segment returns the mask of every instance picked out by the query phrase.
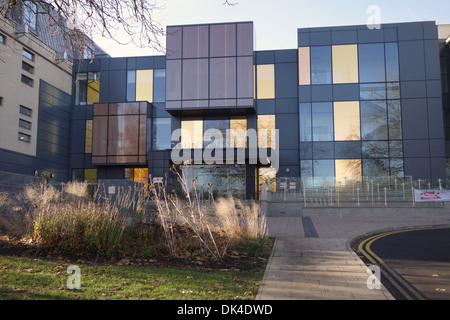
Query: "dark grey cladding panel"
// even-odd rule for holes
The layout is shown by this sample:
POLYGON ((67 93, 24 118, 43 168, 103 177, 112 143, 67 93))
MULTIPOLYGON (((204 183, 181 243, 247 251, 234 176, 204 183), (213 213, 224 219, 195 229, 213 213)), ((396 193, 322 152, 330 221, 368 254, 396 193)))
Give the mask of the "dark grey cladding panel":
POLYGON ((299 137, 298 133, 299 131, 298 122, 298 118, 297 114, 276 114, 276 128, 279 129, 279 139, 280 137, 279 145, 279 149, 298 149, 299 141, 299 137))
POLYGON ((281 98, 275 100, 275 113, 278 114, 289 113, 293 114, 298 113, 298 102, 296 98, 289 98, 281 99, 281 98))
POLYGON ((310 44, 311 46, 316 45, 330 45, 331 41, 331 31, 319 31, 317 32, 311 32, 310 35, 310 44))
POLYGON ((365 28, 367 29, 362 29, 358 30, 358 43, 369 43, 380 42, 384 42, 384 39, 385 29, 382 28, 378 29, 373 29, 365 28))
POLYGON ((300 103, 305 102, 311 102, 312 100, 311 86, 306 86, 299 86, 298 89, 298 99, 300 103))
POLYGON ((445 160, 444 156, 439 158, 432 158, 430 159, 431 165, 431 177, 433 180, 442 179, 446 179, 446 167, 445 160))
POLYGON ((444 139, 432 139, 429 141, 430 145, 430 156, 433 157, 445 157, 445 146, 444 139))
MULTIPOLYGON (((126 101, 127 70, 115 70, 109 72, 108 91, 108 101, 126 101)), ((104 80, 101 74, 101 82, 104 80)))
POLYGON ((426 78, 429 79, 440 79, 441 75, 440 70, 439 43, 437 39, 432 40, 424 40, 425 60, 425 64, 426 78))
POLYGON ((442 139, 444 136, 444 128, 443 130, 444 125, 443 121, 442 100, 441 98, 427 98, 428 112, 429 130, 429 134, 431 139, 442 139))
POLYGON ((416 179, 430 179, 431 177, 431 171, 430 158, 406 158, 405 156, 404 161, 404 172, 405 176, 413 176, 415 180, 416 179))
POLYGON ((399 54, 400 74, 400 78, 402 81, 409 80, 421 80, 425 79, 425 66, 424 62, 425 57, 424 50, 424 42, 419 40, 414 41, 399 41, 399 54))
POLYGON ((430 151, 429 140, 424 139, 418 140, 420 139, 417 139, 413 140, 403 140, 404 156, 406 158, 414 158, 429 157, 430 155, 430 151))
POLYGON ((300 31, 299 29, 298 34, 298 46, 301 47, 310 46, 310 35, 309 31, 300 31))
POLYGON ((360 159, 361 157, 362 144, 361 141, 339 141, 335 142, 335 158, 338 159, 360 159))
POLYGON ((127 58, 111 58, 109 62, 109 70, 126 70, 127 68, 127 58))
POLYGON ((334 159, 334 142, 314 142, 313 145, 313 159, 317 160, 324 159, 334 159))
POLYGON ((333 85, 333 100, 336 101, 354 101, 359 100, 360 96, 359 84, 336 84, 338 85, 333 85))
MULTIPOLYGON (((311 88, 311 101, 315 102, 319 102, 332 101, 333 99, 333 86, 331 85, 312 85, 311 88)), ((300 86, 301 89, 304 86, 300 86)))
POLYGON ((275 98, 290 98, 297 97, 298 77, 298 63, 280 63, 275 65, 275 98))
POLYGON ((286 150, 280 150, 279 153, 279 164, 280 166, 291 165, 299 165, 299 153, 298 149, 294 149, 288 150, 284 149, 286 150))
POLYGON ((357 43, 358 39, 358 33, 356 29, 354 30, 332 30, 331 35, 331 43, 334 45, 348 44, 352 44, 357 43))
POLYGON ((403 139, 428 139, 428 122, 427 99, 401 99, 402 111, 403 139))
POLYGON ((412 40, 418 40, 423 39, 424 34, 423 31, 423 27, 422 23, 417 23, 413 22, 411 23, 402 23, 398 25, 398 39, 399 41, 412 40))
POLYGON ((401 94, 402 98, 426 98, 427 96, 427 88, 426 83, 423 79, 423 81, 402 81, 400 84, 401 90, 401 94))
POLYGON ((298 50, 296 49, 291 49, 287 50, 276 50, 275 53, 275 63, 285 63, 292 62, 297 63, 298 61, 298 50))

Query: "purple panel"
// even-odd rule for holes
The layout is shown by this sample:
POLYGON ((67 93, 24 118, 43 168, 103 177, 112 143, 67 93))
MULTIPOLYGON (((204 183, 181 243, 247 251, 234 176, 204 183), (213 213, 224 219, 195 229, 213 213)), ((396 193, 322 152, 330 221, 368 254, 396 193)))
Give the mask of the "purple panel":
POLYGON ((183 58, 199 58, 208 57, 208 53, 209 45, 208 47, 209 30, 208 26, 188 26, 183 28, 183 58))
POLYGON ((253 23, 240 23, 238 24, 237 25, 237 55, 240 56, 249 55, 253 55, 253 23))
POLYGON ((208 59, 188 59, 183 61, 183 72, 182 79, 183 77, 182 86, 182 100, 208 99, 208 59))
POLYGON ((167 60, 166 63, 166 100, 181 100, 181 60, 167 60))
POLYGON ((210 99, 235 98, 236 96, 236 58, 210 58, 210 99))
POLYGON ((237 85, 238 89, 237 96, 239 98, 253 98, 254 93, 253 78, 253 57, 237 57, 237 85))
POLYGON ((179 59, 181 58, 182 40, 182 28, 180 27, 167 27, 166 44, 166 59, 179 59))
POLYGON ((236 24, 222 24, 218 25, 210 25, 210 57, 215 57, 236 56, 236 24))

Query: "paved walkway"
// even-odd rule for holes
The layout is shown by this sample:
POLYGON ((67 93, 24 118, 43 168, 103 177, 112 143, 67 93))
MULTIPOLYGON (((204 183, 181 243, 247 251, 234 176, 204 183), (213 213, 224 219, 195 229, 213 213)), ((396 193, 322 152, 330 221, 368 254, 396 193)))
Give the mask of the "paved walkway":
POLYGON ((392 295, 383 287, 379 289, 368 289, 367 284, 368 275, 366 266, 350 248, 350 241, 362 235, 382 231, 409 227, 439 225, 450 225, 450 210, 443 208, 424 209, 404 208, 398 212, 381 208, 375 211, 363 210, 308 209, 303 211, 303 215, 298 217, 268 217, 269 236, 276 237, 274 248, 265 272, 261 286, 256 299, 261 300, 308 300, 312 299, 339 300, 393 300, 392 295))

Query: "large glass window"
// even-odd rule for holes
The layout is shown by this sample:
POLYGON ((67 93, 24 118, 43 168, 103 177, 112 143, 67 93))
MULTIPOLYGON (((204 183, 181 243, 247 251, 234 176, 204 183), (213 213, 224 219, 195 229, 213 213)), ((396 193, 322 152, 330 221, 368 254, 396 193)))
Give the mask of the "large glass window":
POLYGON ((154 70, 151 69, 147 70, 137 70, 136 73, 136 101, 144 101, 153 102, 153 71, 154 70))
POLYGON ((337 84, 342 83, 358 83, 359 79, 358 74, 358 52, 357 45, 336 45, 332 47, 333 78, 333 83, 337 84))
POLYGON ((348 182, 362 182, 362 176, 361 159, 336 159, 335 162, 336 179, 336 183, 344 184, 348 182))
POLYGON ((164 102, 165 100, 166 84, 166 70, 164 69, 155 69, 154 72, 154 85, 153 98, 153 102, 164 102))
POLYGON ((360 140, 360 110, 358 101, 347 101, 343 102, 334 102, 334 133, 335 141, 360 140))
POLYGON ((267 65, 256 65, 256 78, 257 76, 256 87, 257 99, 275 99, 275 73, 273 64, 269 64, 267 65))
POLYGON ((389 139, 393 140, 394 139, 402 139, 402 124, 401 107, 400 100, 389 100, 387 101, 388 109, 388 117, 389 135, 389 139))
POLYGON ((134 70, 129 70, 131 71, 127 71, 127 101, 136 101, 136 71, 134 70))
POLYGON ((203 138, 204 148, 208 147, 215 147, 219 148, 226 147, 226 137, 227 131, 230 127, 230 119, 204 119, 203 124, 203 131, 204 129, 203 138), (217 130, 221 132, 222 141, 215 141, 216 135, 211 133, 214 131, 210 130, 211 129, 217 130), (213 143, 213 145, 209 144, 213 143))
POLYGON ((331 71, 332 71, 331 56, 331 46, 315 46, 310 48, 311 77, 311 84, 331 84, 332 80, 332 76, 331 71))
POLYGON ((100 80, 100 72, 90 72, 88 73, 79 73, 77 77, 76 86, 75 105, 91 105, 95 103, 99 102, 100 80))
POLYGON ((171 118, 153 118, 153 150, 161 150, 170 149, 171 145, 171 118))
POLYGON ((258 148, 269 148, 276 149, 275 140, 275 115, 258 115, 257 119, 258 133, 258 148))
POLYGON ((36 31, 37 29, 37 4, 31 1, 24 1, 23 6, 23 19, 25 24, 29 26, 32 30, 36 31))
POLYGON ((181 142, 182 148, 188 148, 186 149, 195 148, 202 148, 203 144, 203 119, 182 119, 181 124, 182 133, 181 138, 181 142))
POLYGON ((384 82, 386 78, 385 75, 385 51, 383 43, 377 43, 373 44, 361 44, 358 46, 359 52, 359 74, 361 83, 368 82, 384 82))
POLYGON ((319 103, 312 103, 312 135, 313 141, 333 141, 333 106, 331 102, 321 102, 319 103))
POLYGON ((360 99, 363 100, 375 100, 386 99, 386 84, 384 83, 370 83, 366 84, 360 84, 360 99))
POLYGON ((300 137, 300 141, 305 142, 312 141, 312 120, 311 103, 300 103, 299 108, 299 123, 300 137))
POLYGON ((385 177, 389 176, 389 160, 385 159, 363 159, 362 162, 363 172, 364 176, 366 176, 370 177, 374 179, 378 177, 385 177))
POLYGON ((379 101, 361 101, 361 130, 362 140, 388 140, 388 135, 387 112, 386 102, 384 99, 379 101))
POLYGON ((394 42, 395 43, 385 43, 386 68, 386 80, 389 81, 399 81, 399 73, 398 52, 398 44, 394 42))
POLYGON ((333 180, 335 176, 335 165, 334 160, 314 160, 313 163, 313 175, 314 181, 316 184, 320 184, 324 182, 333 180))
POLYGON ((233 148, 246 148, 247 146, 247 120, 246 118, 236 117, 230 117, 230 125, 229 146, 233 148))

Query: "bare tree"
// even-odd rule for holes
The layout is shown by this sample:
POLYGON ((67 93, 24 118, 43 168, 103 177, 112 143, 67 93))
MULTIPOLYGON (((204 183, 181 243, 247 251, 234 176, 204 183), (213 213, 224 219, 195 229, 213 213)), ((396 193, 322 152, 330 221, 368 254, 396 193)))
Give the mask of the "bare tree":
MULTIPOLYGON (((164 52, 164 46, 161 42, 161 38, 165 35, 165 31, 155 19, 155 12, 163 9, 158 0, 129 0, 123 1, 115 0, 0 0, 0 14, 3 19, 14 25, 30 27, 41 40, 52 49, 70 58, 81 58, 86 57, 86 50, 95 52, 95 45, 91 39, 97 36, 113 40, 122 45, 133 44, 141 48, 150 48, 159 52, 164 52)), ((234 6, 239 3, 226 0, 222 5, 234 6)))
POLYGON ((128 44, 132 43, 139 47, 148 47, 163 52, 164 48, 159 38, 166 32, 154 18, 154 12, 163 8, 153 0, 130 0, 126 1, 114 0, 86 0, 82 1, 72 0, 0 0, 0 14, 3 19, 17 27, 25 27, 27 31, 33 32, 49 47, 70 57, 86 57, 86 50, 96 51, 92 39, 96 36, 112 39, 121 44, 128 44))

